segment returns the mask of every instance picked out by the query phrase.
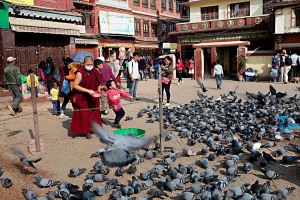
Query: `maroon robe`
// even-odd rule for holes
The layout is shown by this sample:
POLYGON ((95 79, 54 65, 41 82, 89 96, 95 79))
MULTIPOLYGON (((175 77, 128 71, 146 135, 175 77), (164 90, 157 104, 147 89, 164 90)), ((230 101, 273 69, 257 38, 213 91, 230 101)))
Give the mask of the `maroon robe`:
MULTIPOLYGON (((70 132, 75 135, 85 135, 92 132, 91 126, 91 122, 95 121, 102 126, 100 115, 99 102, 99 98, 94 98, 88 93, 78 91, 73 88, 71 100, 74 109, 73 111, 72 120, 70 128, 70 132)), ((76 73, 82 73, 82 79, 79 85, 84 88, 92 90, 97 91, 99 86, 101 82, 101 77, 98 71, 94 67, 90 72, 86 71, 84 67, 80 67, 76 73)))

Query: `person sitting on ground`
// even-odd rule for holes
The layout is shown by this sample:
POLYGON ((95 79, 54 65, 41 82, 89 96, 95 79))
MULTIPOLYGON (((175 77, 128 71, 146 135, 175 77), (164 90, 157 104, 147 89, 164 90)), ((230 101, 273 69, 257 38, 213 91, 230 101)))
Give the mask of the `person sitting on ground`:
POLYGON ((54 82, 52 85, 52 87, 50 91, 50 94, 52 98, 53 111, 53 115, 58 115, 60 112, 60 102, 58 97, 59 95, 59 91, 57 83, 54 82))
POLYGON ((113 126, 115 128, 121 129, 120 120, 124 117, 125 113, 124 109, 122 108, 121 101, 121 96, 127 98, 132 98, 129 93, 124 92, 116 87, 116 82, 115 84, 114 80, 109 80, 108 82, 107 80, 106 86, 109 90, 107 92, 108 100, 110 108, 114 111, 116 115, 113 126))
MULTIPOLYGON (((31 69, 28 70, 28 75, 26 81, 26 83, 30 91, 31 91, 31 81, 30 74, 33 73, 33 70, 31 69)), ((35 95, 37 99, 38 97, 38 90, 37 88, 39 84, 39 82, 36 75, 34 73, 34 79, 35 95)))

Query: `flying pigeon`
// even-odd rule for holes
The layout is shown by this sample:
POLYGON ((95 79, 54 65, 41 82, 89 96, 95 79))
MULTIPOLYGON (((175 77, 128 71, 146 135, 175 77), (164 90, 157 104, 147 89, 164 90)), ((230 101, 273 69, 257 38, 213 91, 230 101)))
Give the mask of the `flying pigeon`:
POLYGON ((114 146, 116 148, 115 149, 107 151, 100 153, 100 156, 104 164, 104 165, 112 167, 121 167, 126 166, 134 162, 136 158, 129 152, 134 151, 135 151, 148 146, 156 139, 152 137, 146 138, 135 138, 131 136, 125 136, 117 135, 110 131, 106 130, 103 128, 98 124, 94 122, 92 125, 94 132, 99 138, 100 141, 105 144, 114 146))
POLYGON ((42 158, 35 159, 31 160, 27 159, 27 158, 24 153, 19 150, 18 150, 14 148, 11 149, 11 150, 13 154, 14 154, 19 158, 21 163, 24 165, 24 169, 27 170, 29 166, 30 167, 31 167, 37 170, 37 168, 32 164, 35 163, 39 162, 42 158))

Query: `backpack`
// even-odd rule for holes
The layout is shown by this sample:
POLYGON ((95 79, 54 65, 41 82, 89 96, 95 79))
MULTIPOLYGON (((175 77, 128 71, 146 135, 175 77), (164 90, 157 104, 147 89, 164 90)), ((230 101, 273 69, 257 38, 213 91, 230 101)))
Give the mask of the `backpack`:
POLYGON ((292 60, 290 56, 286 56, 285 61, 285 65, 290 66, 292 65, 292 60))

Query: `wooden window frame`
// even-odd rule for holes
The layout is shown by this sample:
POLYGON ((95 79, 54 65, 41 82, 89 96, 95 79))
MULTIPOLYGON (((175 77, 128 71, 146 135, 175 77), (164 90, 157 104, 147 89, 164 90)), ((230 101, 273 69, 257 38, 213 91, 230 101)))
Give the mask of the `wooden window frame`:
POLYGON ((169 26, 169 32, 175 32, 176 30, 176 25, 174 23, 170 23, 169 26), (171 27, 173 27, 172 31, 171 28, 171 27))
POLYGON ((270 8, 269 10, 268 5, 274 0, 263 0, 263 14, 270 14, 270 8))
POLYGON ((133 5, 137 7, 140 7, 140 0, 133 0, 133 5))
POLYGON ((148 0, 142 0, 142 7, 144 8, 148 8, 148 0))
POLYGON ((156 10, 156 0, 150 0, 150 6, 152 10, 156 10))
POLYGON ((300 27, 300 7, 295 7, 297 8, 292 8, 291 11, 291 26, 292 28, 299 27, 300 27))
POLYGON ((157 37, 157 23, 151 23, 152 37, 157 37))
POLYGON ((228 18, 232 18, 243 17, 250 16, 250 1, 245 1, 247 2, 242 2, 229 4, 227 8, 228 14, 228 18), (238 6, 238 11, 236 11, 236 7, 238 6), (240 8, 241 7, 243 8, 240 8))
POLYGON ((179 2, 177 0, 176 3, 176 12, 179 13, 180 13, 181 6, 179 2))
POLYGON ((189 15, 189 7, 185 6, 181 6, 181 15, 184 17, 188 17, 189 15), (185 8, 185 13, 183 12, 184 10, 185 8))
POLYGON ((217 6, 201 7, 201 21, 212 20, 219 19, 219 7, 217 4, 217 6))
POLYGON ((169 11, 173 11, 174 9, 174 5, 173 0, 169 0, 168 4, 169 2, 169 11))
POLYGON ((144 21, 143 24, 143 36, 145 37, 149 37, 149 21, 144 21))
POLYGON ((140 19, 134 19, 134 26, 135 32, 135 36, 140 36, 141 34, 141 24, 140 19))
POLYGON ((161 0, 161 5, 162 11, 165 11, 167 6, 166 5, 166 0, 161 0))

